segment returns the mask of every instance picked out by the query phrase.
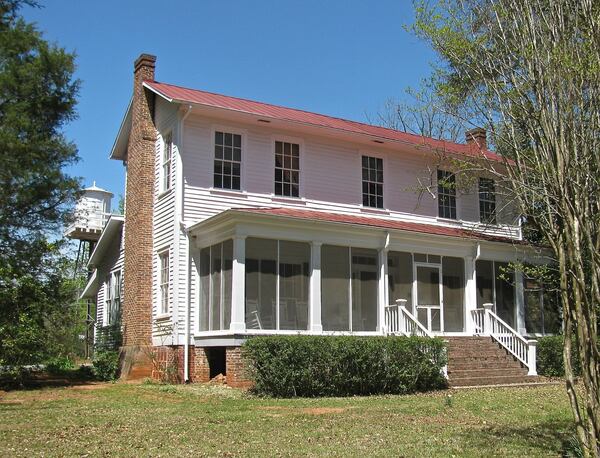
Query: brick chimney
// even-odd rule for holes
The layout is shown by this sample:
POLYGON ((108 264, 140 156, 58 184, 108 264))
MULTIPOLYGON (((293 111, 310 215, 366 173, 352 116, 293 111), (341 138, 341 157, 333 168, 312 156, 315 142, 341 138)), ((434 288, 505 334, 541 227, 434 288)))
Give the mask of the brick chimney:
POLYGON ((143 87, 143 82, 154 80, 156 57, 148 54, 141 54, 134 63, 134 77, 132 107, 132 121, 127 153, 126 203, 124 252, 124 294, 122 308, 123 340, 122 377, 127 378, 150 376, 151 368, 145 356, 142 348, 151 344, 152 328, 152 286, 153 244, 152 235, 155 153, 156 131, 153 119, 153 111, 154 95, 143 87))
POLYGON ((477 146, 481 150, 487 150, 487 134, 485 129, 477 127, 466 131, 465 135, 466 143, 469 145, 477 146))

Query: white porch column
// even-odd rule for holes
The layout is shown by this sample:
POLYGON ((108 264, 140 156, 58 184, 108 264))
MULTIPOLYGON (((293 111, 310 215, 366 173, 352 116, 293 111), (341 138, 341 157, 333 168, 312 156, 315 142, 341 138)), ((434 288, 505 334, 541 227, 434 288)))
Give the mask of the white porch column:
POLYGON ((386 325, 385 320, 385 307, 388 303, 387 293, 388 275, 388 250, 384 248, 378 251, 378 288, 377 319, 378 325, 377 330, 384 334, 386 325))
POLYGON ((234 332, 242 332, 246 330, 245 317, 245 260, 246 236, 234 236, 233 241, 233 254, 232 277, 232 288, 231 319, 230 330, 234 332))
POLYGON ((309 315, 310 323, 310 331, 316 333, 321 333, 323 329, 322 327, 321 314, 321 242, 311 242, 311 259, 310 282, 310 311, 309 315))
POLYGON ((523 277, 522 271, 518 270, 515 273, 515 292, 516 314, 516 329, 520 335, 526 335, 525 314, 525 307, 523 277))
POLYGON ((475 334, 475 326, 472 317, 471 311, 477 308, 476 272, 476 262, 473 257, 465 257, 465 273, 466 283, 464 299, 465 307, 465 332, 471 335, 475 334))

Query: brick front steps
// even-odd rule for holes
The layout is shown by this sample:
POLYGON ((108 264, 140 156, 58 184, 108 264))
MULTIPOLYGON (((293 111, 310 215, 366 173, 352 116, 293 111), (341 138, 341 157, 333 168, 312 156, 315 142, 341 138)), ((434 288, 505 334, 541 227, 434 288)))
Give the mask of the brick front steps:
POLYGON ((528 369, 524 366, 503 348, 489 337, 444 337, 448 344, 448 375, 450 387, 487 386, 536 383, 545 382, 544 378, 536 376, 527 376, 528 369))

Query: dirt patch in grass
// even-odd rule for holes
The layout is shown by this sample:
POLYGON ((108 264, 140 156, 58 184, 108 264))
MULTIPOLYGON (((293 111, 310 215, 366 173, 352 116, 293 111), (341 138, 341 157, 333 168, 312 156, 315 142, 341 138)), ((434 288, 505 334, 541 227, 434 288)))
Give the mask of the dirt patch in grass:
POLYGON ((314 407, 298 408, 294 408, 283 406, 265 406, 259 408, 259 410, 270 411, 274 411, 293 414, 294 413, 301 413, 311 415, 339 414, 344 412, 348 410, 348 408, 326 407, 314 407))

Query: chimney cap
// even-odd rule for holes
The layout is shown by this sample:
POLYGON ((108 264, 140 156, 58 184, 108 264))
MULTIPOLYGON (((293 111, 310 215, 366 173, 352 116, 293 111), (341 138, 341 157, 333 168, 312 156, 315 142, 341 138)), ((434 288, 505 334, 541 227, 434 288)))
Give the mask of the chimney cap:
POLYGON ((140 67, 144 66, 154 68, 156 63, 156 56, 151 54, 142 53, 135 61, 134 64, 134 71, 137 71, 140 67))
POLYGON ((465 134, 466 141, 467 143, 471 142, 476 139, 483 138, 484 140, 487 136, 487 133, 485 129, 480 127, 476 127, 466 131, 465 134))
POLYGON ((465 132, 465 139, 467 145, 477 145, 480 149, 485 150, 487 149, 487 133, 485 129, 480 127, 476 127, 465 132))

